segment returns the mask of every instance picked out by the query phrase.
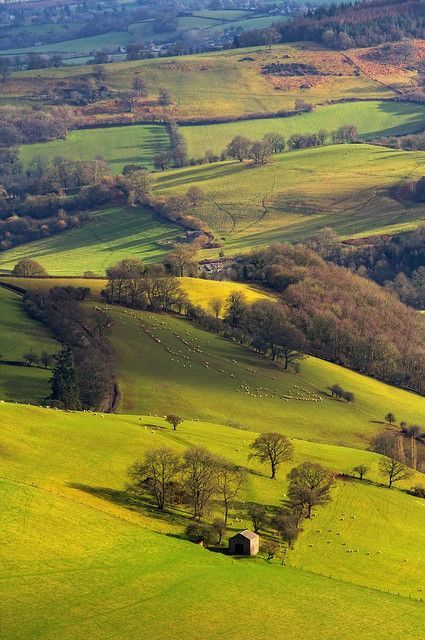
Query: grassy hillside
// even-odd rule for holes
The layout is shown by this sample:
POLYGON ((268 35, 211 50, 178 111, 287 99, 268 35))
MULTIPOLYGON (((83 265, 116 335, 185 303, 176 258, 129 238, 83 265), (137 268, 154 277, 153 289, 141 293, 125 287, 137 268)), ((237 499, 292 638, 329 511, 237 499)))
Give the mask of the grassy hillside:
POLYGON ((168 171, 157 176, 156 191, 163 195, 181 193, 194 184, 201 187, 205 195, 203 203, 197 208, 197 213, 215 232, 229 253, 240 251, 280 241, 295 241, 307 237, 321 228, 331 226, 342 236, 362 236, 406 230, 415 226, 424 219, 425 209, 422 204, 404 204, 390 197, 389 188, 402 182, 423 175, 424 152, 405 152, 363 144, 353 145, 340 145, 289 152, 273 157, 268 165, 256 167, 251 164, 227 162, 168 171))
MULTIPOLYGON (((158 639, 197 638, 197 622, 202 615, 209 638, 257 638, 281 633, 292 640, 298 639, 301 627, 306 638, 316 638, 319 625, 321 639, 333 639, 337 627, 339 638, 374 640, 385 636, 420 639, 425 618, 421 599, 424 569, 422 515, 424 502, 395 490, 389 491, 374 484, 338 481, 331 504, 317 510, 314 520, 307 524, 285 568, 261 559, 240 561, 206 551, 177 537, 188 520, 181 512, 158 518, 150 507, 128 504, 123 490, 128 465, 149 447, 165 445, 179 451, 198 443, 248 468, 242 499, 278 505, 285 490, 284 474, 291 466, 287 463, 276 481, 271 481, 257 464, 247 463, 248 445, 256 435, 217 425, 186 421, 175 433, 159 419, 55 411, 3 404, 0 409, 3 428, 1 437, 2 465, 1 498, 4 517, 0 555, 5 579, 0 587, 5 613, 1 622, 8 637, 19 639, 47 638, 52 633, 61 640, 78 640, 94 634, 99 640, 109 638, 112 628, 117 639, 154 634, 158 639), (240 598, 240 586, 255 594, 256 607, 242 599, 238 617, 234 618, 234 601, 240 598), (347 545, 360 550, 347 554, 347 545)), ((375 481, 377 456, 366 452, 296 441, 294 464, 312 458, 341 473, 360 461, 371 466, 371 479, 375 481)), ((231 531, 244 525, 234 519, 243 515, 239 507, 231 511, 231 531)))
POLYGON ((22 146, 20 152, 20 158, 26 166, 35 156, 41 155, 49 159, 57 157, 64 157, 75 160, 90 160, 100 156, 108 161, 114 174, 120 173, 125 164, 133 164, 153 168, 153 162, 156 155, 169 150, 169 138, 166 128, 160 125, 135 125, 131 127, 110 127, 95 129, 78 130, 70 132, 65 140, 55 140, 45 143, 38 143, 22 146))
MULTIPOLYGON (((157 99, 158 87, 165 87, 172 93, 173 103, 171 111, 177 118, 184 119, 217 116, 234 116, 249 113, 267 113, 293 108, 296 99, 301 98, 314 104, 322 104, 329 101, 349 98, 378 100, 397 97, 394 88, 405 88, 411 85, 414 72, 391 68, 387 69, 386 83, 373 79, 367 67, 363 72, 356 61, 351 61, 347 52, 323 51, 314 46, 278 45, 269 50, 255 48, 207 53, 179 57, 125 62, 110 64, 107 68, 108 83, 114 91, 130 90, 135 73, 140 73, 147 83, 151 101, 157 99), (313 76, 278 77, 263 73, 265 66, 271 63, 295 63, 312 64, 318 72, 313 76)), ((64 68, 17 72, 8 82, 4 90, 4 98, 24 98, 45 93, 49 89, 53 89, 60 80, 90 75, 93 70, 83 65, 64 68)))
MULTIPOLYGON (((41 324, 29 319, 22 309, 22 297, 12 292, 0 287, 0 306, 1 312, 0 335, 0 359, 4 360, 23 361, 23 354, 31 350, 38 354, 45 350, 52 355, 58 350, 57 342, 52 339, 46 329, 41 324)), ((42 402, 49 392, 49 380, 51 372, 33 365, 32 367, 0 364, 0 399, 24 402, 42 402)))
POLYGON ((422 424, 425 420, 425 398, 384 384, 333 364, 312 358, 303 361, 300 374, 284 372, 272 363, 232 342, 200 330, 181 318, 120 309, 110 306, 109 311, 113 319, 111 341, 116 354, 121 395, 120 412, 159 415, 175 412, 188 419, 198 419, 261 431, 273 429, 296 437, 338 444, 366 447, 371 437, 383 427, 383 418, 389 410, 393 411, 398 420, 422 424), (352 405, 329 398, 327 387, 338 382, 342 387, 355 393, 356 400, 352 405))
POLYGON ((200 158, 209 150, 217 154, 221 153, 233 137, 237 135, 242 135, 255 140, 261 139, 265 134, 270 132, 279 133, 287 139, 293 134, 308 133, 316 133, 320 130, 331 131, 345 124, 351 124, 357 127, 359 134, 364 138, 369 138, 377 136, 401 135, 419 130, 423 127, 423 123, 425 112, 425 106, 411 103, 380 101, 367 101, 329 105, 318 108, 312 112, 287 118, 262 119, 210 125, 186 126, 182 127, 181 131, 185 138, 187 143, 189 157, 200 158))
POLYGON ((10 271, 16 262, 25 257, 34 259, 41 263, 50 275, 82 275, 85 271, 90 270, 101 275, 108 266, 126 257, 137 257, 149 262, 159 262, 170 251, 174 240, 182 233, 182 229, 159 219, 149 211, 140 208, 116 207, 92 213, 92 222, 79 228, 73 229, 62 234, 26 244, 0 254, 0 270, 10 271))

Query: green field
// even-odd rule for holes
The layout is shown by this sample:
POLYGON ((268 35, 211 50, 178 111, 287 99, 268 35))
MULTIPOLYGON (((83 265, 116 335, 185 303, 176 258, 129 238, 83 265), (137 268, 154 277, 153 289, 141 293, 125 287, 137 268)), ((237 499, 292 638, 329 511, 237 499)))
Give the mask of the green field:
POLYGON ((316 133, 320 130, 331 131, 347 123, 356 126, 360 135, 365 139, 380 136, 402 135, 423 129, 425 110, 423 105, 406 102, 369 101, 337 104, 320 107, 313 112, 286 118, 276 118, 252 120, 221 124, 190 126, 181 127, 181 131, 185 138, 187 144, 189 157, 201 158, 208 150, 219 155, 234 136, 242 135, 254 140, 260 140, 267 132, 280 133, 287 139, 294 134, 316 133))
MULTIPOLYGON (((22 296, 0 287, 0 308, 1 312, 0 333, 0 360, 23 361, 23 354, 32 350, 38 354, 45 350, 52 355, 58 348, 57 342, 53 340, 49 333, 42 324, 30 319, 22 309, 22 296)), ((0 400, 13 400, 21 402, 42 402, 49 392, 49 380, 51 372, 34 365, 31 367, 0 364, 0 400)))
POLYGON ((66 40, 49 44, 42 44, 24 48, 11 49, 1 52, 1 54, 8 55, 22 55, 28 53, 51 54, 55 53, 66 54, 88 54, 93 51, 100 50, 104 47, 117 46, 126 46, 131 40, 131 35, 125 31, 116 31, 90 37, 66 40))
MULTIPOLYGON (((389 188, 424 175, 425 154, 421 152, 406 152, 364 144, 329 146, 285 153, 272 158, 269 164, 257 167, 239 162, 225 162, 167 171, 157 177, 156 186, 158 194, 167 195, 185 192, 189 186, 196 184, 204 191, 204 200, 197 209, 197 214, 216 234, 229 254, 282 241, 298 241, 325 227, 333 227, 341 236, 348 237, 403 231, 417 226, 425 217, 424 204, 402 203, 390 197, 389 188)), ((219 253, 216 249, 209 252, 215 256, 219 253)))
POLYGON ((273 429, 296 437, 337 444, 366 447, 370 439, 383 425, 383 418, 389 410, 393 411, 399 420, 420 424, 425 421, 425 398, 387 385, 331 363, 309 357, 302 363, 300 374, 286 373, 271 362, 232 342, 198 329, 183 319, 110 307, 109 312, 114 320, 111 340, 117 355, 118 376, 121 393, 120 412, 159 415, 175 412, 189 419, 197 419, 261 431, 273 429), (355 393, 356 401, 352 404, 335 401, 328 396, 327 387, 337 382, 355 393))
POLYGON ((137 257, 149 262, 160 262, 173 247, 173 243, 182 232, 180 228, 159 219, 149 211, 140 208, 116 207, 92 213, 92 221, 82 227, 70 230, 62 234, 23 245, 0 254, 0 270, 10 271, 21 258, 32 258, 41 263, 50 275, 82 275, 89 270, 102 276, 108 266, 126 257, 137 257))
MULTIPOLYGON (((159 640, 198 639, 198 623, 202 617, 203 634, 212 639, 245 637, 249 640, 275 636, 298 640, 301 628, 305 638, 317 638, 317 628, 323 640, 334 640, 336 628, 340 639, 376 640, 385 637, 421 640, 425 617, 421 599, 424 569, 423 501, 373 485, 339 481, 329 506, 317 510, 315 520, 307 524, 285 568, 261 559, 239 561, 200 548, 178 537, 187 520, 183 513, 156 518, 154 509, 129 505, 123 493, 126 467, 149 447, 165 445, 180 451, 193 444, 206 446, 238 464, 247 465, 248 446, 254 435, 236 429, 186 421, 176 433, 165 427, 164 421, 149 417, 78 414, 3 404, 0 409, 3 428, 1 433, 2 473, 0 498, 3 516, 0 551, 3 579, 0 584, 3 634, 15 640, 32 640, 54 636, 57 640, 110 639, 112 630, 118 640, 154 637, 159 640), (256 607, 243 598, 234 617, 234 603, 240 600, 241 588, 255 594, 256 607), (360 548, 358 553, 347 554, 344 543, 360 548)), ((314 458, 338 472, 360 461, 371 464, 373 480, 378 456, 355 450, 296 441, 294 463, 314 458)), ((285 488, 282 472, 276 481, 269 480, 258 466, 249 462, 242 500, 266 501, 270 505, 278 505, 285 488)), ((244 526, 233 519, 243 514, 233 508, 229 533, 244 526)))
POLYGON ((151 168, 156 154, 169 151, 169 139, 166 127, 159 125, 134 125, 130 127, 124 126, 77 130, 70 132, 64 140, 55 140, 45 143, 38 143, 21 146, 20 157, 24 164, 28 164, 34 156, 41 155, 50 159, 57 157, 64 157, 75 160, 90 160, 100 156, 108 161, 114 174, 120 173, 126 164, 134 164, 151 168))

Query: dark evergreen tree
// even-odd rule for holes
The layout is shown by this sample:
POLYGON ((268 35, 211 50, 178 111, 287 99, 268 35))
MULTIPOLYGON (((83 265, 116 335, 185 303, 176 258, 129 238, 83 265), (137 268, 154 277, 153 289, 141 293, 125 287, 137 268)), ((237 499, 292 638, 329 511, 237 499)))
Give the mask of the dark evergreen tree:
POLYGON ((77 373, 75 368, 72 350, 69 345, 63 345, 61 350, 56 359, 51 380, 51 399, 61 403, 65 409, 78 410, 81 408, 77 378, 77 373))

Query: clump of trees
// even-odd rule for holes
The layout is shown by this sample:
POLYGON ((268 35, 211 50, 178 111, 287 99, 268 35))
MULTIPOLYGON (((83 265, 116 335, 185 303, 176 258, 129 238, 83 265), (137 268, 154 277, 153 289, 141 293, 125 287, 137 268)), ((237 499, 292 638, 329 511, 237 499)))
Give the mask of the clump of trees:
POLYGON ((169 275, 162 266, 145 265, 140 259, 128 258, 107 269, 106 273, 108 280, 107 286, 101 293, 102 297, 111 303, 117 303, 136 308, 155 310, 182 312, 188 303, 187 295, 180 286, 177 280, 169 275))
POLYGON ((321 255, 324 259, 345 267, 382 285, 389 291, 394 294, 404 303, 417 309, 425 309, 425 228, 423 224, 413 231, 391 236, 378 236, 353 242, 343 242, 339 236, 331 229, 324 229, 308 239, 305 244, 321 255))
POLYGON ((356 399, 354 393, 343 389, 339 384, 334 384, 328 388, 331 392, 331 396, 339 400, 343 399, 348 403, 352 402, 356 399))
POLYGON ((91 409, 112 410, 117 393, 113 360, 107 339, 107 333, 111 323, 109 316, 99 308, 90 309, 82 306, 81 301, 88 295, 87 288, 59 287, 52 287, 49 291, 40 293, 27 293, 24 298, 24 308, 29 316, 44 323, 63 346, 60 352, 53 360, 53 370, 51 382, 51 402, 64 409, 91 409))
POLYGON ((184 505, 189 511, 193 520, 199 522, 210 512, 213 501, 218 501, 223 511, 222 528, 215 524, 215 528, 220 530, 222 536, 228 520, 229 510, 238 496, 244 477, 243 469, 231 464, 202 447, 190 447, 181 456, 167 447, 148 450, 143 459, 134 463, 129 470, 130 481, 128 488, 131 494, 137 497, 152 500, 160 510, 177 505, 184 505))
MULTIPOLYGON (((425 392, 425 353, 422 317, 406 307, 381 287, 349 270, 325 261, 316 253, 307 247, 278 244, 264 250, 258 250, 237 257, 231 267, 229 275, 236 280, 252 282, 268 287, 279 295, 279 302, 276 306, 289 324, 294 342, 292 346, 295 351, 307 352, 379 378, 396 385, 413 389, 421 393, 425 392), (300 336, 304 344, 297 343, 300 336)), ((249 335, 249 325, 245 328, 244 319, 250 315, 242 310, 240 319, 231 322, 238 327, 243 340, 249 335)))
POLYGON ((12 271, 12 275, 18 277, 40 277, 47 276, 47 273, 45 269, 41 264, 36 261, 32 259, 27 258, 19 261, 15 265, 12 271))

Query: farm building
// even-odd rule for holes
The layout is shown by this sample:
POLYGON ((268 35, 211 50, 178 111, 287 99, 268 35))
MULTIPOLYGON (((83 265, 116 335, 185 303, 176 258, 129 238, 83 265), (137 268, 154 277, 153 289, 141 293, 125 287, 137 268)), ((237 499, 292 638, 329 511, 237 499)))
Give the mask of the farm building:
POLYGON ((259 535, 249 530, 245 530, 233 536, 229 540, 229 554, 236 555, 255 556, 259 550, 259 535))

